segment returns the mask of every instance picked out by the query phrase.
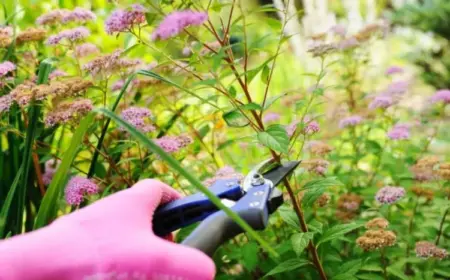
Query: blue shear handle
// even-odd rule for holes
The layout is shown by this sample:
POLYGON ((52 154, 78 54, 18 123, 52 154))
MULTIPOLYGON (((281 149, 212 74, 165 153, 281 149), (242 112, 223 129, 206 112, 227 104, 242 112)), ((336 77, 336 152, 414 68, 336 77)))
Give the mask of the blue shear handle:
MULTIPOLYGON (((160 236, 164 236, 176 230, 202 220, 217 211, 216 206, 202 193, 196 193, 196 194, 179 199, 159 207, 155 213, 153 220, 153 229, 156 235, 160 236)), ((226 198, 232 200, 237 200, 242 197, 243 193, 242 189, 237 179, 226 179, 222 180, 217 180, 209 189, 217 196, 221 198, 226 198)))
MULTIPOLYGON (((204 220, 181 244, 198 249, 212 257, 217 248, 229 239, 243 232, 243 229, 222 211, 218 211, 204 220)), ((239 215, 255 230, 262 230, 267 226, 269 213, 268 204, 268 198, 273 190, 268 184, 251 188, 244 197, 235 204, 231 209, 239 215)))

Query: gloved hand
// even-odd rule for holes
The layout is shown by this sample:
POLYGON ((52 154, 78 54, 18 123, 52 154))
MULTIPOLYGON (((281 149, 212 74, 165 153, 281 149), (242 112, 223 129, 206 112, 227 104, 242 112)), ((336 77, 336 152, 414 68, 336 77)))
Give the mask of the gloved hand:
POLYGON ((45 228, 0 242, 0 279, 14 280, 57 279, 97 279, 140 279, 187 279, 200 280, 214 278, 215 270, 213 260, 198 250, 174 243, 156 236, 152 231, 152 216, 158 205, 179 198, 179 194, 163 183, 156 180, 147 179, 139 182, 131 188, 109 196, 71 214, 61 217, 45 228))

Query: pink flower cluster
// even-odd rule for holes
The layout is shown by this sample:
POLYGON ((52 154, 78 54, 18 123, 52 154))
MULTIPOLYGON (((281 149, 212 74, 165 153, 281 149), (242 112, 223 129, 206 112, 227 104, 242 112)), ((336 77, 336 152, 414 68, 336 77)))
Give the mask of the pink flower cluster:
POLYGON ((83 27, 76 27, 76 28, 64 30, 59 33, 55 35, 50 36, 47 40, 47 44, 50 45, 56 45, 60 43, 63 39, 67 39, 68 41, 73 42, 79 41, 89 36, 90 32, 87 28, 83 27))
POLYGON ((392 97, 384 94, 382 94, 377 96, 376 96, 369 105, 369 109, 373 110, 379 108, 385 109, 393 105, 394 101, 392 97))
POLYGON ((91 180, 80 176, 73 176, 69 181, 65 189, 65 198, 66 202, 70 205, 78 205, 82 202, 85 195, 98 194, 99 190, 98 186, 91 180))
POLYGON ((431 98, 431 102, 434 103, 442 102, 445 104, 446 104, 450 103, 450 90, 448 89, 441 89, 443 90, 438 90, 431 98))
MULTIPOLYGON (((304 124, 302 133, 310 135, 320 131, 320 127, 317 121, 313 120, 308 116, 307 115, 304 119, 303 124, 304 124)), ((286 131, 289 137, 292 137, 297 129, 298 125, 301 121, 299 120, 295 120, 290 123, 290 124, 286 126, 286 131)))
POLYGON ((344 37, 346 35, 347 31, 347 29, 345 25, 340 24, 336 24, 330 28, 330 31, 334 34, 344 37))
MULTIPOLYGON (((151 118, 152 114, 150 110, 146 108, 140 107, 131 107, 122 111, 121 116, 124 120, 128 122, 137 129, 143 132, 147 132, 154 131, 155 127, 154 126, 147 123, 146 120, 151 118)), ((126 130, 122 127, 118 128, 122 131, 126 130)))
POLYGON ((359 46, 359 44, 360 44, 356 38, 352 37, 344 39, 337 43, 337 47, 341 50, 346 50, 354 48, 359 46))
POLYGON ((390 75, 402 73, 404 72, 404 69, 402 67, 396 66, 395 65, 390 67, 386 70, 385 74, 388 75, 390 75))
POLYGON ((339 126, 340 128, 353 127, 357 125, 363 121, 363 118, 357 115, 353 115, 345 118, 341 120, 340 119, 339 126))
POLYGON ((407 139, 410 137, 409 126, 405 124, 396 124, 387 134, 388 137, 393 140, 402 140, 407 139))
POLYGON ((111 15, 105 22, 105 29, 108 34, 112 34, 127 31, 133 27, 134 25, 138 25, 145 22, 145 14, 146 10, 143 6, 138 4, 131 5, 131 9, 126 10, 120 9, 115 10, 111 15))
POLYGON ((4 112, 7 112, 11 106, 13 102, 13 99, 11 95, 9 94, 0 97, 0 114, 4 112))
POLYGON ((68 74, 64 71, 57 69, 56 69, 50 73, 48 78, 50 79, 48 80, 53 80, 59 77, 67 76, 68 74))
POLYGON ((391 83, 386 90, 385 94, 396 95, 401 95, 405 93, 408 89, 410 84, 408 81, 397 81, 391 83))
POLYGON ((85 44, 77 45, 75 48, 75 56, 79 58, 85 57, 92 54, 99 53, 99 50, 96 45, 95 45, 91 43, 83 43, 85 44))
POLYGON ((268 122, 274 122, 279 120, 280 119, 280 115, 278 113, 270 112, 268 113, 266 113, 263 117, 263 121, 267 123, 268 122))
POLYGON ((86 22, 97 19, 96 18, 96 16, 92 11, 88 10, 78 7, 77 7, 72 11, 67 13, 62 17, 62 21, 63 23, 72 22, 86 22))
POLYGON ((217 180, 232 179, 236 179, 241 182, 244 178, 243 174, 236 172, 234 168, 229 166, 225 166, 217 171, 214 176, 203 181, 203 184, 208 187, 214 184, 217 180))
POLYGON ((183 11, 176 11, 166 16, 153 33, 152 36, 152 40, 156 40, 159 39, 164 40, 175 36, 179 34, 183 29, 188 27, 192 25, 197 26, 202 25, 208 18, 208 14, 204 12, 198 12, 190 10, 185 10, 183 11))
POLYGON ((155 143, 161 147, 165 152, 169 153, 173 153, 179 151, 181 148, 185 147, 191 143, 192 143, 192 139, 188 136, 184 135, 181 135, 177 136, 164 136, 155 140, 155 143))
POLYGON ((75 118, 86 114, 93 109, 93 105, 92 100, 88 99, 81 98, 70 102, 65 103, 60 105, 52 111, 48 113, 46 117, 44 123, 45 121, 46 126, 50 127, 62 123, 66 123, 75 118))
POLYGON ((13 63, 9 61, 5 61, 5 62, 0 63, 0 78, 4 76, 10 72, 14 71, 16 69, 16 65, 13 63))
POLYGON ((52 179, 61 162, 60 160, 50 159, 45 162, 45 172, 42 177, 44 185, 50 185, 52 179))
POLYGON ((405 190, 403 187, 399 187, 387 186, 382 188, 376 193, 375 199, 379 202, 383 204, 391 204, 396 202, 405 196, 405 190))

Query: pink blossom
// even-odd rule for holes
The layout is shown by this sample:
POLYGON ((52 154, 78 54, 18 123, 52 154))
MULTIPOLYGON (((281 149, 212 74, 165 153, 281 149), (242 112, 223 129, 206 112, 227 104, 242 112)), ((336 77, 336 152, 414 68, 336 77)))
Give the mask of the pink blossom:
POLYGON ((76 27, 76 28, 64 30, 59 33, 55 35, 50 36, 47 40, 47 45, 54 45, 58 44, 64 39, 66 39, 71 42, 75 42, 83 39, 89 36, 90 32, 87 28, 83 27, 76 27))
POLYGON ((116 81, 112 86, 111 89, 112 91, 116 91, 121 90, 125 83, 124 80, 120 80, 116 81))
POLYGON ((56 9, 58 10, 53 10, 47 13, 42 15, 37 18, 36 23, 40 25, 51 25, 56 24, 61 22, 63 17, 64 17, 71 12, 70 11, 65 9, 56 9))
POLYGON ((450 103, 450 90, 448 89, 441 89, 443 90, 438 90, 431 98, 431 102, 434 103, 442 102, 445 104, 446 104, 450 103))
POLYGON ((393 140, 402 140, 407 139, 410 137, 409 126, 404 124, 398 124, 394 126, 387 134, 388 137, 393 140))
POLYGON ((45 162, 45 172, 42 177, 42 178, 44 185, 50 185, 51 182, 55 173, 61 162, 59 159, 50 159, 45 162))
POLYGON ((390 67, 386 70, 385 74, 387 75, 391 75, 399 73, 403 73, 404 71, 404 69, 402 67, 396 66, 395 65, 390 67))
POLYGON ((50 73, 48 78, 50 79, 48 80, 52 80, 55 79, 59 77, 67 76, 67 73, 64 71, 57 69, 56 69, 50 73))
POLYGON ((405 194, 405 189, 402 187, 398 187, 386 186, 379 190, 376 195, 375 198, 377 201, 383 204, 391 204, 396 202, 406 195, 405 194))
POLYGON ((183 29, 188 27, 192 25, 198 26, 204 23, 208 18, 208 14, 204 12, 198 12, 190 10, 183 11, 177 11, 173 12, 165 17, 164 19, 152 34, 152 40, 156 40, 159 39, 164 40, 175 36, 179 34, 183 29))
POLYGON ((331 32, 337 35, 344 37, 346 35, 347 31, 346 26, 345 26, 341 24, 337 24, 333 26, 330 29, 331 32))
POLYGON ((217 180, 231 179, 235 179, 239 181, 243 180, 244 178, 243 174, 236 172, 234 168, 230 166, 225 166, 218 170, 212 178, 209 178, 203 181, 204 186, 210 186, 214 184, 217 180))
POLYGON ((304 133, 310 135, 316 133, 320 131, 320 127, 318 122, 314 120, 308 120, 311 118, 307 117, 306 116, 305 121, 306 125, 305 123, 304 133))
POLYGON ((373 110, 374 109, 381 108, 385 109, 393 105, 393 99, 391 96, 385 95, 379 95, 375 97, 369 105, 369 109, 373 110))
POLYGON ((85 22, 93 20, 97 19, 96 18, 96 16, 92 11, 88 10, 78 7, 76 7, 73 11, 66 13, 62 16, 62 22, 65 23, 72 21, 79 22, 85 22))
POLYGON ((346 50, 354 48, 360 45, 357 39, 353 37, 351 37, 349 38, 344 39, 337 44, 339 49, 344 50, 346 50))
POLYGON ((386 90, 386 94, 396 95, 400 95, 405 93, 408 89, 410 83, 407 81, 397 81, 391 83, 386 90))
POLYGON ((14 71, 16 69, 16 65, 13 63, 9 61, 5 61, 5 62, 0 63, 0 78, 4 76, 10 72, 14 71))
POLYGON ((97 46, 91 43, 83 43, 85 44, 77 45, 75 48, 75 56, 79 58, 88 56, 89 55, 99 53, 99 50, 97 46))
POLYGON ((339 126, 340 128, 351 127, 355 126, 362 122, 363 118, 357 115, 353 115, 345 118, 341 120, 340 119, 339 126))
POLYGON ((0 97, 0 113, 7 112, 11 106, 13 102, 13 100, 12 96, 8 94, 0 97))
POLYGON ((292 137, 294 134, 297 128, 297 126, 300 122, 300 120, 295 120, 290 123, 290 124, 286 126, 286 130, 289 137, 292 137))
POLYGON ((85 195, 90 195, 95 194, 99 192, 99 188, 92 180, 78 176, 73 176, 69 181, 65 189, 65 196, 66 202, 70 205, 78 205, 82 202, 85 195))
MULTIPOLYGON (((146 120, 150 120, 152 114, 150 110, 146 108, 140 107, 131 107, 122 111, 121 116, 124 120, 128 122, 133 126, 139 130, 143 132, 148 132, 156 130, 154 129, 156 128, 152 125, 147 123, 146 120)), ((121 127, 119 129, 125 132, 125 128, 121 127)))
POLYGON ((167 135, 162 137, 155 140, 154 140, 156 144, 160 146, 165 152, 169 153, 173 153, 178 151, 182 148, 192 143, 192 139, 188 136, 167 136, 167 135))
POLYGON ((119 9, 115 10, 111 15, 105 22, 105 27, 107 34, 111 34, 128 31, 129 29, 133 28, 134 25, 138 25, 145 22, 145 14, 146 10, 143 6, 138 4, 134 4, 131 8, 127 10, 119 9))
POLYGON ((278 121, 280 119, 280 115, 278 113, 270 112, 265 114, 264 113, 263 120, 263 121, 267 123, 267 122, 271 122, 278 121))

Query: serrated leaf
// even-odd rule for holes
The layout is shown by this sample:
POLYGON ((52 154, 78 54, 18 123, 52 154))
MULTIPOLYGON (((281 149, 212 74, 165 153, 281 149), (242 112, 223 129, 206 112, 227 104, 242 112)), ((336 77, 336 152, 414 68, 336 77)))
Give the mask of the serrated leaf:
POLYGON ((267 273, 264 277, 265 277, 277 274, 279 273, 291 271, 299 268, 308 264, 309 263, 307 260, 301 259, 290 259, 292 260, 288 260, 278 265, 273 269, 267 273))
POLYGON ((306 191, 301 201, 302 204, 305 208, 310 207, 314 204, 314 202, 327 190, 324 188, 319 188, 315 189, 306 191))
POLYGON ((343 186, 343 183, 338 180, 334 177, 326 177, 328 178, 318 179, 312 180, 307 183, 303 186, 302 190, 306 190, 318 188, 323 188, 335 186, 343 186))
POLYGON ((284 206, 283 206, 279 208, 277 212, 281 215, 280 216, 284 222, 285 222, 289 225, 298 230, 300 227, 299 221, 297 216, 295 212, 291 208, 284 206))
POLYGON ((257 134, 257 137, 260 143, 269 148, 275 151, 284 153, 288 153, 289 142, 289 138, 287 133, 284 127, 278 124, 274 124, 266 128, 266 130, 257 134))
POLYGON ((324 232, 324 233, 320 238, 317 243, 317 247, 321 244, 325 242, 330 241, 337 238, 342 236, 347 233, 365 225, 362 223, 351 223, 349 224, 345 224, 337 225, 331 228, 324 232))
POLYGON ((377 274, 373 273, 362 273, 364 274, 360 274, 356 275, 357 278, 361 280, 385 280, 384 277, 381 276, 377 274))
POLYGON ((338 270, 337 274, 342 275, 344 274, 353 276, 354 275, 360 270, 362 265, 362 261, 358 259, 359 260, 354 260, 347 262, 340 266, 339 270, 338 270))
POLYGON ((312 240, 314 233, 308 232, 304 233, 304 232, 300 233, 295 233, 295 234, 291 236, 292 247, 295 253, 299 256, 309 244, 310 240, 312 240))
POLYGON ((311 221, 308 225, 308 229, 313 232, 316 232, 321 234, 323 230, 323 224, 316 220, 311 221))
POLYGON ((387 270, 388 274, 392 274, 392 275, 397 277, 403 280, 409 280, 409 279, 404 273, 401 269, 400 267, 396 266, 390 266, 386 268, 388 269, 387 270))
POLYGON ((259 104, 252 102, 250 103, 245 104, 239 107, 242 109, 245 110, 261 110, 262 108, 259 104))
POLYGON ((233 110, 226 113, 222 116, 227 125, 231 127, 244 127, 248 125, 249 123, 248 119, 239 111, 237 110, 233 110))

